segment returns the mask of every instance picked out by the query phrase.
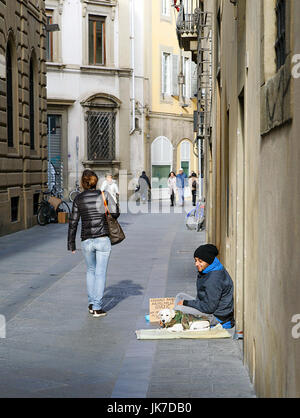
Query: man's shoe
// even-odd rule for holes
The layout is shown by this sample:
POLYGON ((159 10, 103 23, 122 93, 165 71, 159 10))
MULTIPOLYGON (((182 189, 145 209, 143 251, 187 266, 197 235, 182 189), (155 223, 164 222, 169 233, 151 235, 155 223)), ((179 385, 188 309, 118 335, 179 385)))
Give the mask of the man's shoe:
POLYGON ((89 313, 92 314, 94 313, 93 306, 91 303, 88 307, 89 313))
POLYGON ((93 313, 93 317, 102 317, 107 315, 107 314, 104 310, 100 309, 101 310, 94 310, 93 313))

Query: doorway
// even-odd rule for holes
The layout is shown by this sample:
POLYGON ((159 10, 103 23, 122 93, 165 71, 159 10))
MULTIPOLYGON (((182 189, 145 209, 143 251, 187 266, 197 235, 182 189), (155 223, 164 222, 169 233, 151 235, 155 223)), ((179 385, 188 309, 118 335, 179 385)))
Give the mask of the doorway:
POLYGON ((63 169, 62 146, 62 116, 58 114, 48 114, 47 118, 48 146, 48 187, 50 191, 55 185, 57 190, 63 190, 64 186, 63 177, 63 169))
POLYGON ((155 199, 168 199, 169 197, 168 185, 167 184, 169 174, 172 169, 173 153, 173 148, 171 143, 168 138, 162 136, 158 136, 153 142, 151 146, 151 176, 152 198, 155 199))

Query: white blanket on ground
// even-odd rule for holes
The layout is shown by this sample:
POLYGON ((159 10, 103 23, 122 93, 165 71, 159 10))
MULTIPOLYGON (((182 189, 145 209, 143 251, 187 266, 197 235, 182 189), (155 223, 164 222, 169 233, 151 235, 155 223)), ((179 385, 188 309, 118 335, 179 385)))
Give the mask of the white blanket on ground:
POLYGON ((230 333, 219 324, 218 325, 205 331, 192 331, 188 330, 180 331, 171 331, 166 328, 152 329, 143 329, 135 331, 137 339, 141 340, 162 339, 174 339, 185 338, 196 339, 205 338, 209 339, 214 338, 230 338, 232 337, 231 333, 230 333))

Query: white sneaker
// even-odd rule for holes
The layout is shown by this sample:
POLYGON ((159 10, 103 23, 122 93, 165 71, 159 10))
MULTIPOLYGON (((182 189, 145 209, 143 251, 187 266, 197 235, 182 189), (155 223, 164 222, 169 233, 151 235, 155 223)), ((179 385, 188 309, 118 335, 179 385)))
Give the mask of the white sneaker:
POLYGON ((94 310, 93 313, 93 317, 103 317, 107 315, 107 314, 104 310, 100 309, 101 310, 94 310))

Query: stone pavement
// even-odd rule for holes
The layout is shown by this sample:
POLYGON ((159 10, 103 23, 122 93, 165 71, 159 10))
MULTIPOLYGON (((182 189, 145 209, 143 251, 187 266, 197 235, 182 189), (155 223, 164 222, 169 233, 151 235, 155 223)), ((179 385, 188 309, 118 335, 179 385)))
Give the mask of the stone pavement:
POLYGON ((242 362, 240 343, 232 339, 218 340, 179 340, 145 341, 136 340, 135 330, 152 326, 145 321, 150 297, 175 296, 179 291, 195 294, 196 273, 193 264, 193 250, 204 241, 204 234, 186 230, 184 223, 184 214, 173 212, 168 214, 122 214, 120 220, 127 236, 125 241, 113 248, 109 264, 104 308, 109 312, 106 318, 94 318, 88 314, 85 277, 85 267, 80 248, 80 239, 78 234, 78 251, 74 255, 66 251, 67 225, 52 224, 44 227, 39 226, 0 238, 0 313, 6 318, 6 338, 0 338, 0 397, 86 397, 115 398, 155 398, 256 397, 242 362))

